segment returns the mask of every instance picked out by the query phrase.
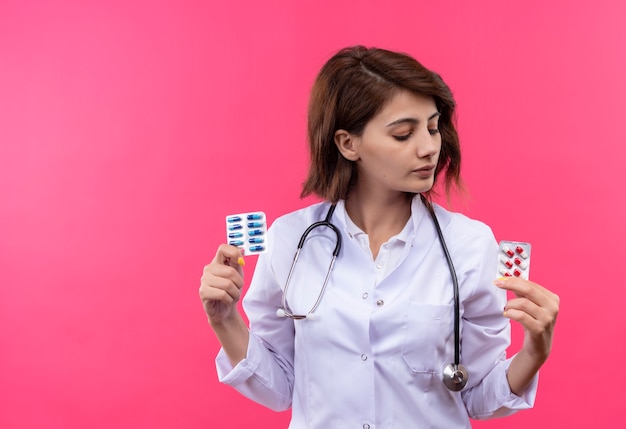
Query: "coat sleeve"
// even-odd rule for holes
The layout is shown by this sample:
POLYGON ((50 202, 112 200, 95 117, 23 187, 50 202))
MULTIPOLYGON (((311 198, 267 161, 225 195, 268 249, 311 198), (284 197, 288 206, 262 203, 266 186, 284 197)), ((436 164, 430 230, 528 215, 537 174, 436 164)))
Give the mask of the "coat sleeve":
POLYGON ((462 339, 462 361, 467 367, 470 379, 467 387, 461 394, 470 418, 485 419, 510 415, 519 410, 532 408, 535 399, 538 375, 536 376, 524 393, 520 396, 512 394, 506 375, 512 358, 506 359, 506 351, 510 344, 511 327, 509 319, 505 318, 502 314, 507 297, 505 292, 492 284, 496 277, 498 245, 490 228, 481 223, 481 238, 473 241, 476 258, 473 262, 473 267, 468 267, 466 280, 472 293, 463 300, 462 339))
MULTIPOLYGON (((267 254, 260 254, 250 287, 243 300, 243 307, 250 324, 250 335, 246 357, 233 368, 222 349, 215 358, 219 381, 231 386, 248 398, 275 411, 282 411, 291 407, 294 378, 294 325, 292 319, 276 316, 276 310, 281 307, 282 289, 271 262, 275 256, 270 248, 267 254)), ((272 248, 278 247, 276 241, 277 221, 268 229, 268 242, 276 244, 272 248)))

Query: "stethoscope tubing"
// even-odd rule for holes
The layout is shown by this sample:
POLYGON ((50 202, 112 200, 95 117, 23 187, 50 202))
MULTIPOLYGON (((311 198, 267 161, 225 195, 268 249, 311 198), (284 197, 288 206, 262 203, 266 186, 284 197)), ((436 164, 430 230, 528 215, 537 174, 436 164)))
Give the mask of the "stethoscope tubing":
POLYGON ((458 281, 455 269, 440 226, 431 203, 423 195, 419 195, 427 208, 430 214, 436 229, 449 269, 453 285, 454 313, 454 331, 455 341, 454 364, 458 366, 460 362, 460 302, 458 281))
MULTIPOLYGON (((324 220, 313 223, 305 230, 300 239, 287 277, 282 297, 282 308, 277 310, 277 316, 291 318, 295 320, 300 320, 314 317, 314 313, 320 303, 328 284, 333 267, 341 249, 342 241, 341 234, 338 228, 330 221, 337 205, 332 203, 324 220), (306 314, 295 314, 289 309, 286 297, 293 273, 301 251, 308 236, 313 230, 320 227, 327 227, 333 230, 336 236, 336 242, 322 288, 314 305, 306 314)), ((450 273, 453 285, 454 313, 454 363, 447 365, 443 371, 443 381, 447 388, 453 391, 459 391, 464 388, 468 380, 468 374, 466 368, 460 364, 460 306, 459 287, 456 272, 439 223, 432 204, 424 195, 420 194, 421 200, 427 209, 434 224, 450 273)))
POLYGON ((340 231, 330 220, 335 210, 336 205, 332 204, 328 211, 324 220, 313 223, 305 230, 300 239, 288 274, 282 298, 282 309, 279 310, 281 316, 289 317, 295 320, 300 320, 309 317, 316 310, 320 303, 326 289, 336 260, 342 245, 342 240, 340 231), (294 270, 300 253, 309 234, 315 229, 323 226, 332 229, 336 236, 336 242, 322 288, 314 305, 306 314, 295 314, 291 312, 286 301, 287 292, 291 279, 294 270))

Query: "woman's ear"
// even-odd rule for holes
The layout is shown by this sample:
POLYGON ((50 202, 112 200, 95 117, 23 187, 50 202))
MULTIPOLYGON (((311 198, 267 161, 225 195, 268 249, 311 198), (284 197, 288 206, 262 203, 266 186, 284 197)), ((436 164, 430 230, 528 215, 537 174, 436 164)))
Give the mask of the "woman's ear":
POLYGON ((341 129, 336 131, 334 137, 334 141, 338 149, 345 159, 352 161, 356 161, 359 159, 358 146, 357 138, 356 138, 346 131, 341 129))

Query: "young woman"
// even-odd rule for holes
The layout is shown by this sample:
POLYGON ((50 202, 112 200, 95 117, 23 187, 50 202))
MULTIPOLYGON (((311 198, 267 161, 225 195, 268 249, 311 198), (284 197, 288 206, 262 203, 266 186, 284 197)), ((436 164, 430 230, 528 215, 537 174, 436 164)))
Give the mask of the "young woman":
POLYGON ((537 384, 537 372, 549 356, 559 297, 534 282, 514 277, 496 279, 498 245, 488 226, 430 202, 434 182, 442 179, 447 191, 459 185, 460 149, 453 120, 455 103, 449 88, 440 77, 405 54, 357 46, 341 50, 324 65, 314 85, 309 108, 310 169, 302 194, 318 194, 325 201, 278 218, 268 230, 269 253, 261 255, 243 305, 250 322, 249 329, 236 309, 243 284, 240 249, 227 245, 220 246, 213 261, 204 268, 199 293, 211 326, 222 345, 216 361, 220 379, 249 398, 275 410, 292 409, 291 429, 455 427, 470 427, 470 418, 481 419, 508 415, 533 405, 537 384), (526 334, 519 353, 508 359, 505 352, 510 342, 510 319, 522 324, 526 334), (294 266, 299 239, 311 224, 328 221, 310 231, 294 266), (507 302, 506 289, 517 296, 507 302), (331 265, 334 249, 339 253, 331 265))

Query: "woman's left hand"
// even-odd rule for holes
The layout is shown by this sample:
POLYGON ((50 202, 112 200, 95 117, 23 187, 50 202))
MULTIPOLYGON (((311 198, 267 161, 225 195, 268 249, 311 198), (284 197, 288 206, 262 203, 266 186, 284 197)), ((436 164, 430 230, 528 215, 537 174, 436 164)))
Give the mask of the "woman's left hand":
POLYGON ((504 310, 504 316, 521 324, 524 328, 524 340, 522 351, 540 365, 546 360, 551 351, 554 329, 559 309, 560 297, 547 289, 536 283, 516 277, 504 277, 496 280, 494 284, 499 287, 513 292, 516 297, 507 301, 504 310))

